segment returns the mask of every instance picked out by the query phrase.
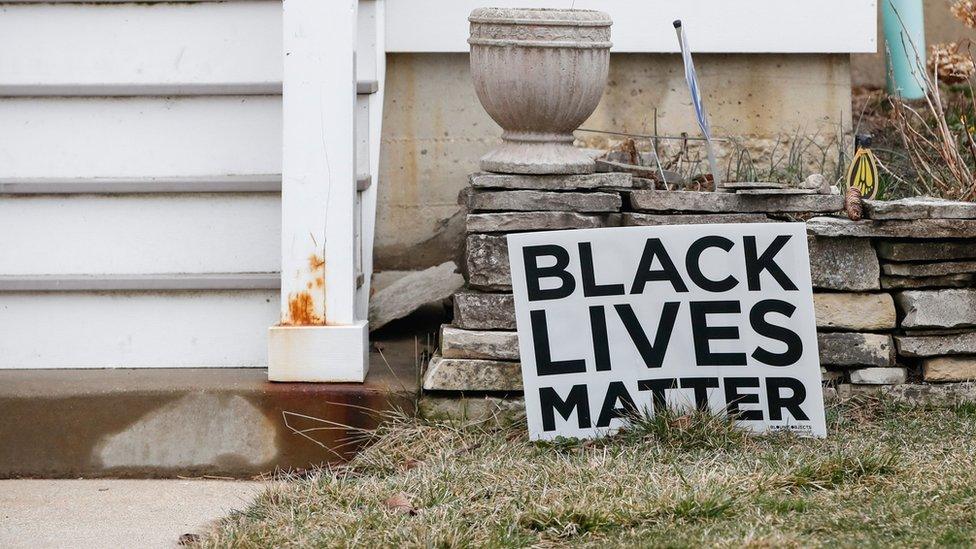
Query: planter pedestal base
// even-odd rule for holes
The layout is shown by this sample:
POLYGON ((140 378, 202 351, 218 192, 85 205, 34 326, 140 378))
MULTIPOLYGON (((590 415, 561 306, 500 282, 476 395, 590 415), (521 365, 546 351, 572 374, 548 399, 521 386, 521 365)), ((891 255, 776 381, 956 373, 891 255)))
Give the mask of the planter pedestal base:
POLYGON ((480 161, 480 167, 483 171, 499 173, 539 175, 548 174, 589 174, 595 172, 595 160, 587 152, 572 145, 572 136, 568 143, 518 141, 514 140, 505 140, 502 145, 482 157, 480 161))

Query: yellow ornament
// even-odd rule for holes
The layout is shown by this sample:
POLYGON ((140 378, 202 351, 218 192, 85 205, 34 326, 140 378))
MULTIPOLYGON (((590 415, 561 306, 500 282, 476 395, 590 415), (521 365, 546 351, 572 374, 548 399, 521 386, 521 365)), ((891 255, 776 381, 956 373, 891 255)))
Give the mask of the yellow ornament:
POLYGON ((876 199, 879 189, 879 182, 877 161, 870 148, 870 139, 859 139, 856 153, 848 169, 846 180, 847 188, 857 188, 864 199, 876 199))

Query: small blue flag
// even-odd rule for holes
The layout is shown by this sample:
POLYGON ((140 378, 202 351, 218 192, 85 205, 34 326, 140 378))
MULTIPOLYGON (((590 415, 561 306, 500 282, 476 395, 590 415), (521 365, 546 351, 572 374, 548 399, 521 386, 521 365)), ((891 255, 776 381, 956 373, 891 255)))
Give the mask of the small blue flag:
POLYGON ((701 131, 707 139, 711 139, 711 132, 707 114, 702 100, 696 72, 686 34, 683 30, 680 21, 675 21, 674 24, 678 34, 684 65, 686 81, 690 91, 693 104, 701 131))
POLYGON ((684 64, 686 81, 689 88, 698 123, 705 138, 709 164, 716 190, 720 190, 721 180, 712 142, 712 137, 707 113, 703 102, 696 71, 693 61, 690 48, 681 21, 677 20, 674 24, 678 37, 684 64))

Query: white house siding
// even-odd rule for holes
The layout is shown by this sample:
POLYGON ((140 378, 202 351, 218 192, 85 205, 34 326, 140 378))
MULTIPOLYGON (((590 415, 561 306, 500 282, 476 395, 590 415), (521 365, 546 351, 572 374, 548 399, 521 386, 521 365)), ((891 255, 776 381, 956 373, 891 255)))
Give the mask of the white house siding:
MULTIPOLYGON (((267 328, 278 320, 280 249, 282 10, 281 0, 180 1, 151 3, 8 0, 0 3, 0 368, 235 366, 265 366, 267 328)), ((721 89, 723 98, 709 98, 716 124, 732 124, 769 111, 793 122, 799 109, 831 126, 849 119, 849 75, 846 53, 876 49, 875 32, 856 32, 873 22, 876 0, 823 0, 818 3, 774 0, 577 0, 576 7, 603 8, 614 18, 615 68, 606 98, 590 123, 635 130, 626 124, 663 103, 652 91, 673 95, 660 111, 666 131, 692 125, 682 90, 671 19, 684 18, 700 57, 706 93, 721 89), (844 72, 835 80, 800 81, 812 64, 821 73, 844 72), (761 89, 762 104, 752 98, 761 89)), ((466 16, 481 0, 387 0, 386 43, 392 61, 383 134, 384 159, 374 182, 380 193, 376 260, 386 268, 417 268, 440 262, 455 242, 441 225, 456 212, 455 198, 481 153, 493 145, 499 132, 474 99, 466 71, 466 16)), ((499 0, 493 4, 568 7, 560 0, 499 0)), ((770 122, 752 132, 761 137, 779 129, 770 122)))
POLYGON ((147 367, 225 367, 266 365, 266 328, 277 322, 280 255, 281 91, 281 2, 233 1, 220 3, 16 3, 0 5, 0 368, 147 367))

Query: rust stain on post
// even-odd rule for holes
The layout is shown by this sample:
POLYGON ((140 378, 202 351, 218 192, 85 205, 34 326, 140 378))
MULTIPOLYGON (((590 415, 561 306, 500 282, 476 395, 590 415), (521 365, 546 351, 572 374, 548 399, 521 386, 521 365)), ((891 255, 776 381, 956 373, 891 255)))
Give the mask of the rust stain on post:
POLYGON ((313 299, 310 292, 304 291, 297 294, 291 295, 289 299, 289 321, 285 324, 292 325, 319 325, 324 324, 324 320, 319 316, 315 314, 313 299))
POLYGON ((316 254, 311 254, 309 257, 309 267, 312 272, 320 270, 324 270, 325 260, 320 256, 316 254))
POLYGON ((312 279, 306 282, 306 290, 297 293, 289 294, 287 318, 281 324, 287 326, 309 326, 325 324, 324 311, 324 291, 321 297, 322 301, 323 314, 318 314, 316 310, 316 300, 311 291, 315 288, 324 288, 325 261, 320 255, 312 253, 308 259, 308 266, 312 279))

